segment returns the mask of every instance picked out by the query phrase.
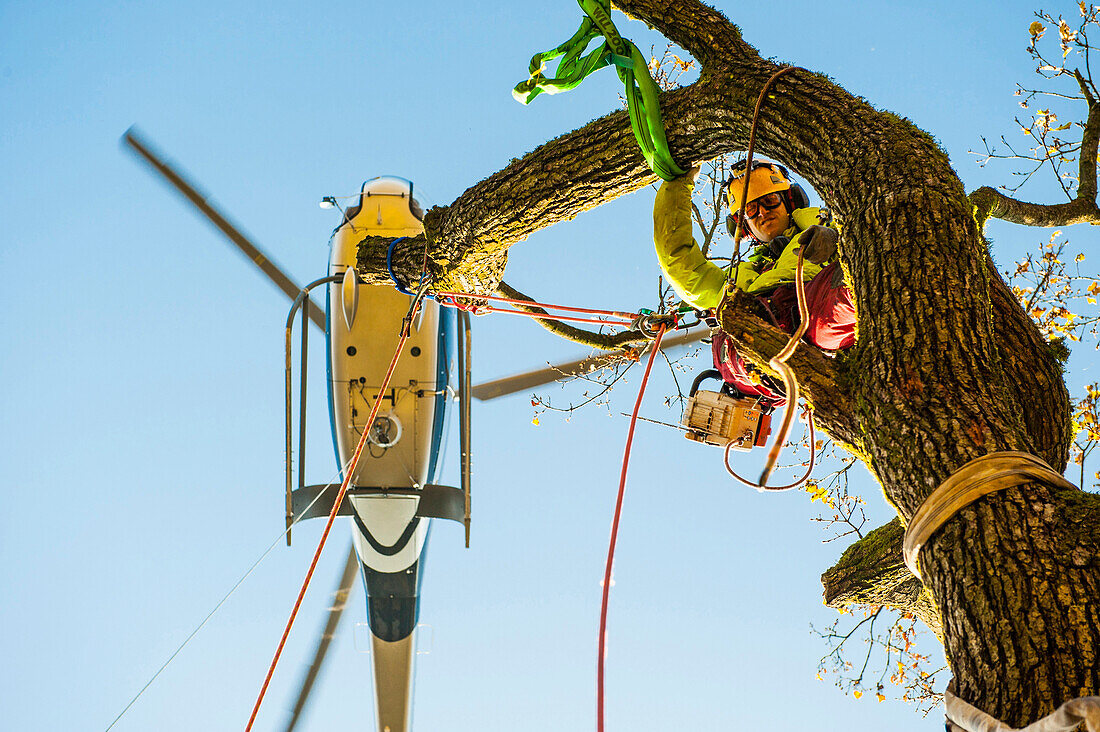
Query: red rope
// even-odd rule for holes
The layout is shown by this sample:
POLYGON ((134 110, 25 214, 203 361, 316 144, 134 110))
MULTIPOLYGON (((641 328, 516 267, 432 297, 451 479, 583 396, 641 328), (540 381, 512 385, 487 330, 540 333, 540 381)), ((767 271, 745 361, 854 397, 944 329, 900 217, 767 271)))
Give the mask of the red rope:
POLYGON ((635 426, 648 379, 665 330, 662 324, 657 332, 640 386, 638 396, 632 413, 625 447, 620 479, 603 582, 598 648, 597 689, 597 731, 604 732, 604 669, 607 613, 612 570, 618 529, 624 496, 627 472, 635 426))
POLYGON ((622 327, 629 324, 625 322, 621 323, 596 317, 588 318, 532 312, 502 308, 486 305, 479 305, 466 306, 444 300, 441 305, 454 307, 478 315, 493 313, 498 313, 525 316, 537 319, 541 319, 598 325, 606 325, 622 327))
MULTIPOLYGON (((633 313, 549 304, 532 301, 513 299, 497 296, 455 292, 441 291, 434 293, 440 304, 471 310, 475 312, 497 312, 529 315, 547 318, 552 316, 476 305, 470 306, 465 306, 457 302, 458 298, 473 300, 479 300, 504 303, 522 307, 533 307, 585 314, 617 318, 628 322, 632 322, 639 317, 640 313, 633 313)), ((576 322, 604 322, 596 320, 577 320, 576 322)), ((563 317, 553 317, 559 320, 570 320, 563 317)))
POLYGON ((331 510, 322 535, 284 631, 246 727, 246 732, 251 730, 298 612, 341 504, 347 492, 377 413, 382 402, 382 397, 387 387, 409 334, 408 329, 403 329, 401 337, 366 424, 331 510))

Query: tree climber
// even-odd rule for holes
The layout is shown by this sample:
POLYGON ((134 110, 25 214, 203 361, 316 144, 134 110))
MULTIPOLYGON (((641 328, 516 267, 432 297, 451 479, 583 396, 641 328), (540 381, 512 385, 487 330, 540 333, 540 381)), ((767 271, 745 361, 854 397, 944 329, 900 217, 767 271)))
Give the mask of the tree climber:
MULTIPOLYGON (((835 229, 821 223, 827 219, 818 208, 809 206, 807 195, 800 185, 791 185, 786 169, 775 163, 755 161, 749 175, 748 203, 745 208, 746 234, 757 244, 746 261, 739 264, 732 274, 735 287, 757 297, 773 324, 790 333, 798 326, 798 310, 794 282, 800 248, 805 247, 804 276, 810 320, 805 337, 814 345, 827 351, 850 347, 855 341, 855 310, 850 289, 844 285, 844 272, 835 258, 839 235, 835 229)), ((654 240, 660 266, 676 292, 685 302, 701 311, 717 307, 729 288, 728 272, 708 260, 692 237, 691 192, 700 168, 696 165, 686 174, 661 185, 654 202, 654 240)), ((776 407, 784 403, 781 385, 752 375, 728 338, 719 332, 713 340, 715 365, 729 384, 743 395, 758 397, 776 407)), ((726 221, 732 237, 746 175, 744 163, 735 167, 726 186, 731 215, 726 221)))

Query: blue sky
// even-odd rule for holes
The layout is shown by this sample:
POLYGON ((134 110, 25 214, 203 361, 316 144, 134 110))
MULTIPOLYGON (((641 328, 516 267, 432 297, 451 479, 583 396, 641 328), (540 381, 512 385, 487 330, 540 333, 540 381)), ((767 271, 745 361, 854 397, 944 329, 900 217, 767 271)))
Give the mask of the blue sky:
MULTIPOLYGON (((441 204, 529 150, 618 106, 616 78, 607 70, 569 94, 519 106, 509 95, 533 54, 571 36, 581 15, 574 3, 447 3, 412 0, 404 3, 70 3, 0 4, 0 256, 8 304, 0 310, 0 448, 5 504, 0 524, 0 707, 8 730, 102 729, 283 529, 282 335, 288 303, 213 232, 119 146, 119 135, 135 123, 300 282, 323 275, 335 213, 316 207, 321 196, 352 194, 369 176, 402 174, 441 204)), ((608 668, 608 729, 805 728, 808 714, 820 730, 939 728, 938 714, 923 720, 902 702, 856 701, 814 678, 823 647, 808 630, 835 617, 820 601, 819 577, 844 547, 825 543, 805 493, 761 496, 729 481, 717 452, 690 444, 666 428, 641 424, 636 440, 612 595, 608 668)), ((630 375, 610 406, 533 423, 528 394, 475 407, 473 547, 464 551, 459 527, 436 526, 428 553, 421 621, 432 627, 431 652, 419 658, 414 722, 421 730, 578 730, 592 727, 599 586, 626 422, 639 375, 630 375)), ((984 135, 1016 134, 1014 82, 1030 79, 1026 30, 1033 10, 1028 3, 758 3, 745 8, 718 2, 762 53, 821 71, 877 106, 907 116, 942 142, 968 189, 1008 179, 1007 169, 980 169, 969 153, 984 135)), ((242 729, 322 527, 296 529, 294 548, 278 547, 118 724, 117 730, 242 729)), ((515 287, 547 301, 626 309, 651 305, 657 269, 651 245, 649 188, 531 237, 513 249, 506 278, 515 287)), ((357 588, 304 729, 364 729, 372 725, 369 657, 358 652, 353 624, 365 621, 362 591, 357 588)), ((582 354, 519 318, 480 318, 474 322, 475 381, 582 354)), ((279 726, 347 550, 348 530, 337 527, 261 713, 258 730, 279 726)), ((333 474, 321 369, 312 369, 308 480, 322 483, 333 474)), ((994 222, 989 231, 1003 265, 1048 235, 994 222)), ((666 370, 650 387, 643 414, 676 422, 661 400, 672 388, 666 370)), ((863 473, 858 480, 876 526, 892 517, 877 487, 863 473)), ((1097 378, 1088 349, 1070 361, 1070 389, 1097 378)), ((618 14, 620 30, 645 50, 661 40, 618 14)), ((1093 233, 1070 231, 1071 242, 1095 250, 1093 233)))

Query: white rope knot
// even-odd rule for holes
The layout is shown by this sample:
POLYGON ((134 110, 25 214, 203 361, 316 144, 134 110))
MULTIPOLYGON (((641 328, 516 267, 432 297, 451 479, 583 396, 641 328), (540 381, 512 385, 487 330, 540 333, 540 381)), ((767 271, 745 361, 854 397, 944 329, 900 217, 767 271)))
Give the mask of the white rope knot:
POLYGON ((970 461, 955 471, 924 501, 907 526, 903 543, 904 561, 915 576, 921 577, 918 563, 920 550, 933 534, 958 512, 981 497, 997 491, 1008 489, 1028 482, 1039 481, 1058 488, 1073 489, 1077 488, 1037 456, 1025 452, 1006 451, 988 454, 970 461))

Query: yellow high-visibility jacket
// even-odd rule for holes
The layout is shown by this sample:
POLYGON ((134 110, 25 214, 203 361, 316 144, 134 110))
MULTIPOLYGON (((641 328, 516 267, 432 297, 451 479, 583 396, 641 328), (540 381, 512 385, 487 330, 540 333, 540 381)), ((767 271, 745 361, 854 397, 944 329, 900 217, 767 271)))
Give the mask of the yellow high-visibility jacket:
MULTIPOLYGON (((716 307, 721 300, 727 287, 727 271, 706 259, 692 235, 691 197, 692 181, 685 175, 663 184, 657 194, 654 205, 654 243, 662 271, 679 296, 694 308, 705 309, 716 307)), ((735 270, 735 286, 751 294, 766 294, 780 285, 794 283, 799 251, 797 236, 808 227, 818 223, 819 208, 810 207, 794 210, 791 215, 793 226, 782 233, 791 240, 776 260, 769 244, 761 245, 735 270), (773 267, 762 272, 771 263, 773 267)), ((804 281, 810 281, 822 268, 807 260, 804 264, 804 281)))

